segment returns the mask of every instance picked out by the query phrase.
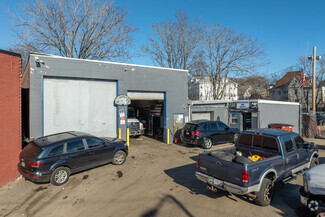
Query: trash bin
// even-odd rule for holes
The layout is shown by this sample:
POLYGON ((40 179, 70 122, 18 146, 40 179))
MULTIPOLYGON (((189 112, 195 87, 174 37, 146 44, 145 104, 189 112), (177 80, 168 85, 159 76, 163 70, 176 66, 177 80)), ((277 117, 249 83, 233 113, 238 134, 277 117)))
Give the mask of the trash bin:
POLYGON ((268 127, 268 128, 275 129, 279 129, 289 131, 291 132, 293 128, 293 125, 286 124, 280 123, 271 123, 273 124, 269 124, 268 127))

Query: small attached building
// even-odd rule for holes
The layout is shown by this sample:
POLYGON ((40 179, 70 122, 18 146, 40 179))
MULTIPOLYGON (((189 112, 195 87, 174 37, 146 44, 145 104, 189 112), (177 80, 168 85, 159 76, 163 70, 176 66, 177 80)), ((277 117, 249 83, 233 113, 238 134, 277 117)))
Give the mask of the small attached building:
POLYGON ((32 53, 23 76, 23 87, 28 93, 29 98, 28 113, 23 119, 30 123, 23 130, 27 137, 35 137, 66 131, 81 131, 104 137, 117 137, 119 128, 121 128, 122 138, 126 140, 127 117, 136 117, 145 123, 147 135, 153 135, 161 134, 166 141, 167 128, 173 132, 174 117, 183 117, 186 109, 188 92, 187 83, 188 72, 183 70, 100 61, 68 58, 44 54, 32 53), (127 106, 119 106, 114 103, 115 97, 125 95, 131 98, 131 104, 127 106))
POLYGON ((301 134, 302 125, 301 106, 299 103, 267 100, 250 100, 228 101, 216 100, 214 101, 193 101, 189 103, 188 109, 188 113, 190 117, 190 120, 206 119, 211 120, 218 120, 222 121, 233 128, 237 128, 241 130, 255 129, 260 128, 267 128, 270 123, 281 123, 293 125, 293 131, 297 133, 301 134))

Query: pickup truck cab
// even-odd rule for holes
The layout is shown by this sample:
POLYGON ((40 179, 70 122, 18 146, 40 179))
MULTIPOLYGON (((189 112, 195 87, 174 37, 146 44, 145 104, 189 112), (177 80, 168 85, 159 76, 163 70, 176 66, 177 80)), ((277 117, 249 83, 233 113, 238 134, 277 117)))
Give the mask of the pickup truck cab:
POLYGON ((259 129, 244 131, 239 135, 234 147, 230 147, 213 151, 203 152, 198 156, 196 177, 207 183, 209 189, 214 191, 218 190, 222 190, 241 195, 246 195, 254 198, 256 203, 263 206, 269 205, 273 195, 274 183, 278 181, 288 182, 303 174, 305 170, 318 164, 318 152, 315 144, 304 141, 297 133, 274 129, 259 129))

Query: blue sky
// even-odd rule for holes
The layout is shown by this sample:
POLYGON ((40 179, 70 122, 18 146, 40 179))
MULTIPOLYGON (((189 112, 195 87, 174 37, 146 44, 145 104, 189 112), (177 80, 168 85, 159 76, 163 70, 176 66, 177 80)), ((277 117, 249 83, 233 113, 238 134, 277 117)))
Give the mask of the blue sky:
MULTIPOLYGON (((250 35, 264 45, 266 55, 266 59, 270 61, 269 65, 262 68, 260 73, 271 73, 280 71, 288 67, 296 64, 298 56, 311 55, 313 46, 316 46, 318 55, 325 53, 325 0, 235 0, 230 1, 210 0, 115 0, 119 4, 126 4, 130 14, 128 20, 140 29, 135 35, 135 46, 139 47, 144 43, 146 43, 147 35, 152 32, 151 24, 165 20, 173 20, 176 12, 180 10, 186 11, 190 18, 200 17, 203 22, 219 24, 250 35)), ((18 3, 25 2, 22 0, 2 0, 0 3, 0 22, 1 26, 0 41, 0 49, 7 49, 14 40, 11 32, 10 19, 7 13, 7 9, 12 10, 17 10, 18 3)), ((149 58, 143 57, 138 57, 133 59, 130 63, 150 65, 154 65, 149 58)))

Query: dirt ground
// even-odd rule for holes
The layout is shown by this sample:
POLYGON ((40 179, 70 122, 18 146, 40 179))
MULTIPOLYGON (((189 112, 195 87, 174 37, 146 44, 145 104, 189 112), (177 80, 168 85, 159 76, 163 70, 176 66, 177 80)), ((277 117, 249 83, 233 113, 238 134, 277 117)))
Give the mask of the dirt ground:
MULTIPOLYGON (((37 216, 74 217, 91 216, 132 217, 136 216, 143 217, 156 217, 171 216, 176 217, 211 216, 307 216, 300 203, 299 189, 302 184, 302 177, 286 186, 277 185, 273 202, 269 207, 258 207, 253 201, 245 197, 236 196, 223 192, 213 193, 206 189, 206 185, 195 178, 196 164, 196 157, 203 149, 196 147, 192 147, 174 144, 165 144, 146 137, 141 137, 137 139, 131 139, 130 153, 124 165, 116 166, 110 164, 71 176, 69 182, 63 186, 57 187, 50 184, 35 184, 20 178, 0 188, 0 216, 22 216, 26 217, 37 216)), ((320 162, 325 164, 325 140, 319 139, 312 140, 320 145, 320 162)), ((212 149, 222 148, 233 144, 214 145, 212 149)))

